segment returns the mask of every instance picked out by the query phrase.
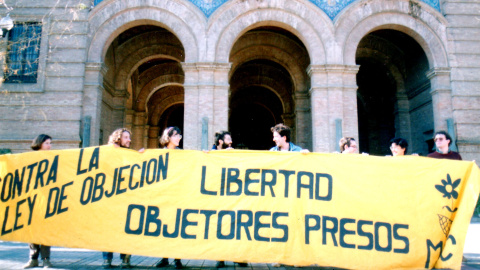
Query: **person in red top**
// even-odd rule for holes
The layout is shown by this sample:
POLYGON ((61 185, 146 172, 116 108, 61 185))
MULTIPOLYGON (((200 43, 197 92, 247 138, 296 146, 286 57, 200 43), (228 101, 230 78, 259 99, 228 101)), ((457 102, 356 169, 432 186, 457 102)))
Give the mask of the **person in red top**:
POLYGON ((435 158, 439 159, 443 159, 462 160, 462 158, 459 153, 450 150, 449 147, 452 141, 452 139, 450 135, 445 131, 439 131, 435 133, 434 139, 436 146, 436 151, 427 155, 427 157, 435 158))

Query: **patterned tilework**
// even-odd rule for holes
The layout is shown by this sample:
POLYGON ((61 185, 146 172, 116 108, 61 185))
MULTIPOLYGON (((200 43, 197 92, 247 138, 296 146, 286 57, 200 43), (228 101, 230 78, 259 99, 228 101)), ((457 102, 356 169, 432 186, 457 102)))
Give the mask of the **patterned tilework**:
MULTIPOLYGON (((346 7, 351 3, 360 0, 308 0, 317 6, 325 12, 332 20, 346 7)), ((207 18, 221 6, 229 0, 188 0, 198 7, 206 16, 207 18)), ((439 0, 420 0, 423 2, 433 7, 438 11, 440 11, 440 5, 439 0)), ((103 0, 94 0, 95 6, 103 0)))

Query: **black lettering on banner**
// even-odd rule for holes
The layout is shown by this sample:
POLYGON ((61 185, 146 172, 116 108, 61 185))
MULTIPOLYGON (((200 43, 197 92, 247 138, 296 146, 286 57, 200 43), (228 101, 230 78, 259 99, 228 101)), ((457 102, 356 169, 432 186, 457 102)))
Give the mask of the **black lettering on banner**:
POLYGON ((23 167, 23 169, 20 177, 18 169, 16 170, 15 171, 15 176, 13 186, 12 194, 12 198, 10 199, 14 199, 16 194, 15 192, 17 189, 17 193, 19 197, 20 197, 22 193, 22 189, 23 185, 24 175, 26 167, 23 167))
POLYGON ((221 180, 220 195, 223 196, 224 196, 225 191, 225 187, 226 173, 226 168, 222 168, 222 176, 221 180))
POLYGON ((373 250, 374 246, 374 238, 372 233, 363 231, 363 226, 366 225, 373 225, 373 221, 359 220, 357 224, 357 231, 359 236, 366 237, 368 238, 368 244, 363 246, 359 245, 358 248, 358 249, 367 250, 373 250))
POLYGON ((143 227, 145 215, 145 206, 141 205, 132 204, 128 206, 126 222, 125 227, 125 231, 127 234, 140 235, 143 231, 143 227), (131 224, 132 213, 135 209, 136 210, 140 211, 140 216, 138 222, 138 228, 134 229, 132 229, 131 224))
POLYGON ((33 171, 35 167, 36 167, 38 163, 34 163, 28 166, 27 167, 29 171, 29 175, 28 178, 25 192, 28 193, 30 185, 31 180, 33 175, 33 171))
POLYGON ((7 202, 11 197, 11 193, 13 182, 13 175, 12 173, 8 173, 4 178, 3 180, 2 189, 0 196, 1 201, 3 202, 7 202), (6 185, 8 182, 9 186, 7 187, 6 185))
POLYGON ((174 232, 173 233, 169 233, 168 230, 168 225, 166 224, 163 225, 163 236, 167 238, 177 238, 179 233, 179 229, 181 220, 181 214, 182 210, 181 209, 177 209, 176 215, 175 228, 174 232))
MULTIPOLYGON (((117 181, 118 182, 117 185, 116 195, 118 195, 126 192, 126 188, 123 188, 122 190, 121 185, 122 183, 125 179, 123 175, 123 171, 126 170, 128 170, 130 167, 130 165, 128 165, 126 166, 120 167, 118 174, 117 181)), ((148 176, 148 169, 147 171, 147 178, 148 176)), ((147 179, 147 182, 149 185, 148 181, 147 179)), ((114 180, 115 182, 115 179, 114 180)))
POLYGON ((140 169, 141 167, 137 164, 135 164, 131 166, 130 176, 129 181, 129 186, 130 190, 134 190, 138 188, 139 184, 139 182, 136 182, 135 185, 132 185, 133 181, 131 180, 133 180, 134 172, 135 168, 136 168, 140 169))
POLYGON ((332 176, 328 174, 316 173, 315 194, 315 199, 318 200, 331 201, 332 199, 333 180, 332 176), (328 185, 327 194, 324 196, 320 196, 320 183, 322 179, 326 179, 325 178, 328 180, 328 185))
POLYGON ((241 240, 241 233, 242 227, 243 227, 248 240, 250 241, 252 240, 249 228, 253 226, 253 215, 252 211, 248 210, 238 210, 237 213, 237 219, 236 238, 237 240, 241 240), (246 221, 242 221, 244 216, 248 217, 246 221))
POLYGON ((65 195, 65 191, 66 187, 73 185, 73 181, 72 181, 68 183, 67 183, 62 186, 61 190, 57 187, 50 189, 47 204, 47 208, 46 212, 45 219, 65 212, 68 211, 68 207, 63 208, 62 206, 62 202, 66 200, 67 196, 65 195), (54 206, 52 210, 50 210, 50 205, 51 207, 53 197, 52 193, 55 193, 55 197, 53 203, 54 206))
POLYGON ((17 202, 17 204, 15 217, 15 221, 13 229, 15 231, 20 229, 23 228, 23 223, 22 225, 18 225, 18 221, 22 214, 19 210, 21 205, 26 202, 26 199, 24 199, 17 202))
POLYGON ((216 211, 212 210, 200 210, 200 213, 204 215, 205 215, 205 224, 204 239, 208 239, 208 234, 209 230, 210 220, 211 216, 217 213, 216 211))
POLYGON ((275 197, 275 192, 274 194, 273 186, 275 186, 277 181, 277 175, 275 170, 262 169, 261 182, 261 195, 264 196, 265 196, 265 190, 267 186, 269 187, 270 191, 272 197, 275 197), (271 176, 271 181, 267 181, 267 175, 270 174, 271 176))
POLYGON ((30 225, 32 221, 32 217, 36 199, 37 195, 36 193, 33 197, 33 201, 30 196, 17 202, 17 205, 15 209, 14 222, 14 224, 12 228, 7 228, 7 224, 9 215, 10 205, 5 208, 4 218, 2 226, 1 235, 4 235, 23 228, 25 224, 19 224, 20 217, 22 216, 21 206, 26 202, 27 202, 27 206, 29 211, 28 221, 27 225, 30 225))
MULTIPOLYGON (((430 248, 432 248, 434 252, 435 251, 439 249, 440 249, 440 258, 442 261, 446 261, 450 259, 453 255, 454 254, 450 253, 445 257, 443 257, 443 241, 438 241, 440 242, 436 245, 433 244, 430 239, 428 239, 426 240, 427 248, 427 256, 425 266, 425 268, 430 268, 430 262, 431 252, 430 248)), ((453 235, 449 235, 449 238, 448 236, 447 241, 450 239, 453 245, 456 245, 456 240, 454 236, 453 235)))
POLYGON ((48 168, 48 165, 49 163, 47 159, 43 159, 45 160, 40 161, 38 167, 37 175, 35 179, 35 182, 34 189, 37 189, 38 187, 39 182, 42 188, 44 185, 43 177, 46 172, 48 168))
POLYGON ((162 222, 161 221, 158 217, 160 213, 160 211, 158 207, 152 206, 148 206, 147 210, 147 214, 145 224, 145 231, 144 235, 147 236, 152 236, 156 237, 160 235, 162 222), (151 232, 150 230, 150 226, 152 223, 155 224, 155 230, 151 232))
POLYGON ((51 183, 50 182, 56 183, 57 177, 58 165, 58 161, 59 155, 56 155, 54 158, 54 159, 50 168, 50 171, 47 180, 46 184, 47 186, 51 183))
POLYGON ((254 239, 258 241, 270 242, 270 239, 265 237, 261 236, 259 232, 261 228, 270 228, 270 224, 261 223, 260 219, 264 216, 271 216, 271 212, 267 211, 259 211, 255 213, 255 218, 254 235, 254 239))
POLYGON ((94 149, 94 150, 91 157, 90 158, 88 170, 85 168, 86 169, 81 169, 81 167, 83 159, 83 154, 85 149, 81 149, 79 155, 78 163, 77 168, 77 175, 79 175, 89 172, 93 169, 99 169, 99 162, 100 158, 99 156, 100 148, 98 147, 94 149))
POLYGON ((237 196, 241 195, 242 191, 242 180, 239 179, 240 172, 239 169, 235 168, 230 168, 228 169, 227 182, 227 190, 226 195, 229 196, 237 196), (232 183, 235 183, 237 186, 237 190, 235 191, 231 191, 231 187, 232 183))
POLYGON ((408 225, 404 224, 394 224, 393 231, 393 233, 394 239, 402 241, 405 243, 405 247, 402 249, 394 249, 394 253, 399 253, 408 254, 409 252, 409 240, 407 237, 399 235, 398 232, 399 229, 408 229, 409 227, 408 225))
POLYGON ((186 232, 187 227, 190 226, 197 226, 198 224, 198 222, 194 221, 189 221, 188 219, 188 215, 191 214, 198 214, 199 212, 199 210, 190 209, 186 209, 183 211, 182 220, 181 233, 181 237, 184 239, 196 239, 196 235, 191 235, 186 232))
POLYGON ((390 224, 389 223, 381 222, 376 222, 374 228, 375 226, 375 250, 385 252, 390 252, 392 249, 392 228, 390 224), (387 246, 383 248, 380 244, 380 239, 383 237, 380 237, 380 230, 381 226, 385 228, 387 232, 387 246))
POLYGON ((313 199, 314 188, 313 186, 314 180, 313 173, 310 172, 300 171, 297 174, 297 198, 301 198, 301 189, 304 188, 308 190, 309 194, 309 199, 313 199), (305 176, 308 178, 308 184, 303 184, 302 181, 302 177, 305 176))
POLYGON ((115 194, 117 179, 119 169, 117 167, 114 172, 114 176, 112 182, 112 187, 110 191, 111 192, 105 191, 105 195, 108 199, 109 198, 115 194))
POLYGON ((283 230, 284 234, 283 237, 277 238, 272 238, 271 241, 274 242, 287 242, 288 238, 288 226, 285 224, 279 224, 277 220, 280 217, 288 217, 288 213, 282 212, 274 212, 272 216, 272 227, 276 229, 280 229, 283 230))
POLYGON ((87 177, 84 181, 82 187, 82 189, 80 197, 80 203, 83 205, 85 205, 89 203, 91 199, 94 183, 94 181, 92 177, 87 177), (85 198, 85 194, 87 194, 87 198, 85 198), (87 186, 88 184, 88 188, 87 190, 87 186))
POLYGON ((353 248, 353 249, 357 246, 354 244, 350 244, 345 242, 345 240, 344 240, 346 235, 354 235, 356 234, 355 231, 345 229, 346 224, 353 223, 354 225, 355 221, 354 219, 346 218, 342 218, 340 221, 340 234, 339 238, 340 246, 344 248, 353 248))
POLYGON ((289 190, 289 178, 290 176, 295 174, 295 171, 285 170, 279 170, 279 173, 283 175, 284 175, 285 181, 285 190, 284 197, 287 198, 288 198, 289 190))
POLYGON ((104 194, 104 189, 103 187, 106 181, 106 175, 103 173, 98 173, 95 177, 94 187, 93 187, 91 203, 93 203, 101 200, 104 194))
POLYGON ((252 174, 256 174, 260 173, 260 169, 247 169, 245 173, 245 184, 244 191, 245 195, 254 196, 258 196, 259 193, 257 192, 253 192, 249 190, 249 186, 252 184, 255 184, 260 182, 260 180, 258 179, 252 179, 250 175, 252 174))
POLYGON ((334 244, 334 246, 338 246, 335 234, 338 232, 338 219, 334 217, 324 216, 323 215, 322 226, 323 230, 322 231, 322 244, 325 245, 327 244, 327 233, 330 233, 334 244), (332 225, 333 223, 333 227, 329 228, 327 225, 327 223, 329 220, 332 225))
MULTIPOLYGON (((201 184, 201 188, 200 193, 206 195, 213 195, 213 196, 217 195, 217 192, 215 191, 210 191, 205 188, 206 176, 206 166, 202 166, 202 173, 201 184)), ((223 186, 221 190, 223 191, 223 186)), ((224 171, 223 169, 222 172, 224 171)))
POLYGON ((158 168, 157 182, 159 181, 160 171, 162 175, 162 179, 164 180, 167 178, 168 166, 169 157, 169 153, 167 152, 165 156, 165 161, 164 163, 163 156, 159 155, 158 168))
POLYGON ((158 183, 157 170, 157 160, 155 159, 151 159, 148 163, 146 173, 146 183, 150 185, 157 181, 158 183), (153 173, 152 171, 151 181, 150 178, 150 171, 152 170, 152 166, 153 168, 153 173), (152 165, 153 163, 153 166, 152 165))
POLYGON ((310 244, 310 232, 312 231, 316 231, 320 230, 320 217, 317 215, 316 215, 309 214, 305 215, 305 244, 310 244), (310 225, 310 220, 316 221, 315 222, 313 226, 310 225))
POLYGON ((221 211, 218 213, 217 232, 217 239, 225 240, 229 240, 234 239, 235 233, 235 212, 233 211, 229 211, 223 210, 225 211, 221 211), (230 230, 228 234, 224 235, 222 233, 222 224, 224 224, 224 217, 226 216, 230 216, 230 224, 229 228, 230 230))

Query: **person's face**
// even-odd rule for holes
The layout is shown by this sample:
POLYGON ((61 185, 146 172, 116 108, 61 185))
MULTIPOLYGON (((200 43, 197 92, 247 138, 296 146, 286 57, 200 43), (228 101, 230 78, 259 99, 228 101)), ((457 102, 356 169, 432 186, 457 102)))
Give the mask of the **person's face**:
POLYGON ((174 132, 170 138, 170 140, 169 144, 173 144, 176 147, 178 147, 181 139, 182 139, 182 135, 178 134, 175 130, 174 132))
POLYGON ((393 156, 401 156, 405 155, 405 149, 401 147, 401 146, 394 143, 392 143, 390 148, 393 156))
POLYGON ((51 139, 48 139, 42 143, 40 149, 38 150, 50 150, 51 148, 51 139))
POLYGON ((277 146, 281 146, 285 144, 286 142, 286 136, 284 136, 282 137, 279 133, 275 131, 273 134, 273 140, 276 144, 277 146))
POLYGON ((437 148, 439 149, 448 148, 448 146, 450 142, 450 140, 447 140, 446 136, 443 134, 437 134, 435 137, 435 143, 437 148))
POLYGON ((231 147, 232 143, 232 139, 230 135, 226 134, 224 137, 224 139, 222 145, 222 149, 225 149, 231 147))
POLYGON ((130 133, 126 131, 125 130, 122 134, 122 135, 120 139, 120 147, 125 148, 129 148, 130 146, 131 139, 130 137, 130 133))
POLYGON ((357 146, 356 141, 352 140, 350 142, 350 146, 346 145, 345 144, 345 148, 344 152, 349 154, 356 153, 357 153, 357 146))

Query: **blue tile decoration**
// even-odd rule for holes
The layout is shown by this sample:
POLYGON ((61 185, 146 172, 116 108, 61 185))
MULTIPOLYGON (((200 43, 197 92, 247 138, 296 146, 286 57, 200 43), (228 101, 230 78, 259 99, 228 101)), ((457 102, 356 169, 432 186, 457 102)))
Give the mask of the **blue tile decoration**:
MULTIPOLYGON (((309 0, 327 14, 331 20, 334 20, 337 15, 345 8, 352 3, 359 0, 309 0)), ((207 18, 212 14, 222 5, 231 0, 188 0, 200 9, 204 13, 207 18)), ((440 0, 420 0, 429 5, 438 11, 440 11, 440 0)), ((94 0, 95 5, 99 4, 103 0, 94 0)))

